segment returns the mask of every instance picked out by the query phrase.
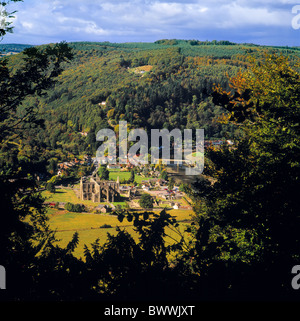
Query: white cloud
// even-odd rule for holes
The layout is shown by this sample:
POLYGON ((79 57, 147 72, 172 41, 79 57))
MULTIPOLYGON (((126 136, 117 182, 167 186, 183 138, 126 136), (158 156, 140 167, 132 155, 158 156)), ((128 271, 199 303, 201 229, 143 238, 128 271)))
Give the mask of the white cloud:
POLYGON ((227 19, 223 19, 223 27, 232 27, 230 28, 245 26, 286 26, 290 24, 290 13, 288 12, 277 10, 271 10, 267 8, 261 7, 257 7, 257 8, 238 5, 236 2, 232 4, 223 6, 223 9, 226 13, 227 19))
POLYGON ((271 28, 291 28, 291 22, 292 18, 291 9, 295 1, 291 0, 237 0, 148 0, 135 0, 131 1, 117 0, 27 0, 14 5, 18 11, 15 26, 15 35, 19 35, 29 39, 31 35, 38 36, 46 42, 48 38, 60 40, 114 40, 119 41, 118 36, 123 36, 125 41, 152 39, 153 40, 163 37, 194 38, 199 34, 215 34, 214 38, 218 40, 218 33, 228 33, 227 39, 231 40, 243 30, 253 34, 264 31, 271 32, 271 28))
POLYGON ((24 29, 24 30, 31 31, 33 30, 34 26, 34 24, 32 22, 24 21, 22 22, 21 23, 21 24, 24 29))

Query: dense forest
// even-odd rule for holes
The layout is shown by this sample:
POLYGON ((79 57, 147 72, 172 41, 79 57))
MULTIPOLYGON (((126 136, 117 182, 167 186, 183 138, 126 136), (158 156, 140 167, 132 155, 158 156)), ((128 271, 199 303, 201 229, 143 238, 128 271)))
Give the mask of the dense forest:
POLYGON ((0 44, 0 56, 3 56, 15 54, 22 52, 24 49, 32 47, 32 45, 14 44, 0 44))
MULTIPOLYGON (((97 131, 102 128, 112 128, 117 130, 119 121, 126 120, 133 128, 143 128, 147 130, 154 128, 182 129, 187 128, 204 128, 206 139, 239 138, 238 126, 222 123, 217 120, 226 112, 224 108, 214 105, 211 94, 217 84, 229 91, 228 78, 237 74, 239 70, 246 70, 249 65, 248 55, 261 59, 265 52, 275 52, 287 55, 293 64, 300 53, 299 48, 272 48, 243 44, 235 44, 228 41, 160 40, 153 43, 90 43, 86 42, 70 43, 74 57, 70 63, 64 65, 64 71, 60 74, 54 87, 43 93, 43 96, 32 95, 25 100, 17 112, 21 114, 28 108, 33 108, 45 123, 44 131, 31 128, 27 137, 27 150, 23 152, 23 157, 33 157, 31 149, 41 148, 40 162, 49 163, 53 157, 56 162, 87 153, 95 154, 97 144, 95 140, 97 131)), ((9 57, 8 63, 13 72, 22 66, 22 53, 9 57)), ((7 45, 1 45, 5 48, 11 48, 7 45)))
POLYGON ((0 194, 1 214, 0 237, 0 264, 7 267, 9 290, 0 293, 3 300, 163 300, 299 300, 299 293, 291 287, 292 268, 300 263, 299 212, 300 81, 298 48, 273 48, 219 41, 160 40, 154 43, 63 43, 25 49, 22 53, 0 59, 0 157, 0 194), (120 120, 127 120, 132 127, 153 128, 205 128, 206 139, 231 138, 237 143, 232 147, 225 145, 216 150, 211 148, 206 149, 204 173, 209 177, 201 177, 196 183, 183 187, 193 202, 195 216, 179 241, 171 245, 165 242, 166 228, 178 228, 177 220, 165 211, 155 215, 147 212, 137 215, 124 210, 118 214, 120 220, 133 221, 138 240, 120 228, 116 236, 109 235, 106 244, 100 245, 98 241, 85 247, 85 260, 78 259, 72 254, 80 239, 76 232, 65 248, 57 246, 55 232, 49 228, 44 201, 37 188, 37 175, 44 172, 53 173, 56 162, 96 151, 95 133, 101 128, 109 127, 116 129, 120 120))

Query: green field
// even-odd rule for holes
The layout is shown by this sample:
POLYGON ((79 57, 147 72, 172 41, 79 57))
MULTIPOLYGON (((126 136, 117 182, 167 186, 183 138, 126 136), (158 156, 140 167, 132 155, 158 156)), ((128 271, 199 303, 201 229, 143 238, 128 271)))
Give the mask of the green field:
MULTIPOLYGON (((65 210, 49 208, 48 213, 50 228, 55 231, 59 246, 65 247, 72 238, 73 234, 78 231, 79 235, 79 246, 74 250, 74 255, 79 258, 84 258, 84 245, 88 246, 99 238, 100 244, 104 244, 107 239, 107 232, 115 236, 117 232, 116 227, 125 228, 137 241, 138 235, 134 230, 133 223, 126 220, 120 222, 116 215, 87 213, 73 213, 65 210), (112 226, 110 228, 101 228, 104 224, 112 226)), ((51 193, 47 191, 42 191, 42 196, 45 197, 47 202, 69 202, 75 204, 83 204, 89 207, 91 212, 98 204, 91 201, 80 200, 72 189, 66 188, 62 189, 57 189, 55 193, 51 193)), ((190 220, 194 211, 181 209, 176 210, 172 209, 167 212, 175 217, 182 227, 185 223, 183 222, 190 220)), ((120 180, 124 178, 129 180, 130 172, 122 172, 118 170, 110 170, 110 179, 115 179, 119 176, 120 180)), ((136 181, 140 181, 148 179, 137 175, 135 177, 136 181)), ((119 202, 115 202, 112 204, 124 206, 127 203, 124 201, 119 202)), ((174 238, 176 238, 176 233, 170 230, 167 232, 174 238)), ((154 213, 159 213, 162 209, 154 209, 154 213)), ((180 203, 186 205, 182 199, 180 203)))
POLYGON ((192 152, 192 157, 204 157, 204 154, 200 152, 194 152, 193 154, 192 152))
POLYGON ((109 169, 109 179, 112 180, 116 181, 119 176, 119 180, 122 181, 123 179, 128 180, 130 177, 130 172, 118 170, 119 169, 109 169))
MULTIPOLYGON (((42 192, 42 196, 46 198, 46 202, 55 202, 53 203, 61 202, 65 202, 63 203, 69 202, 75 204, 83 204, 89 207, 93 207, 94 208, 100 204, 106 204, 108 205, 110 203, 104 202, 99 203, 87 200, 82 200, 77 197, 75 193, 72 189, 57 189, 55 193, 51 193, 48 191, 44 191, 42 192)), ((125 198, 121 197, 121 200, 117 202, 112 202, 115 206, 120 204, 123 208, 126 204, 125 198)))
MULTIPOLYGON (((130 172, 128 171, 122 171, 119 169, 109 169, 109 178, 110 180, 114 180, 116 181, 119 176, 119 180, 122 181, 123 179, 128 180, 130 177, 130 172)), ((143 177, 137 174, 135 176, 135 182, 139 184, 144 180, 148 180, 152 178, 153 177, 143 177)))
POLYGON ((63 188, 65 189, 56 189, 56 193, 51 193, 48 191, 43 191, 41 196, 45 197, 47 202, 69 202, 75 204, 83 204, 89 206, 96 206, 100 203, 95 203, 91 201, 86 200, 82 200, 77 197, 75 193, 72 189, 67 189, 63 188))
MULTIPOLYGON (((74 255, 79 258, 84 258, 83 251, 85 245, 89 246, 92 243, 97 239, 100 239, 100 244, 104 244, 107 239, 107 233, 114 235, 116 235, 116 227, 125 228, 137 241, 138 235, 134 230, 133 223, 128 222, 126 219, 121 223, 116 216, 105 214, 95 214, 73 213, 49 208, 48 213, 50 228, 56 232, 56 236, 59 240, 58 245, 64 247, 68 244, 75 232, 78 232, 79 236, 79 246, 74 250, 74 255), (99 228, 105 224, 113 226, 111 228, 99 228)), ((172 216, 176 216, 177 220, 182 221, 189 220, 192 211, 186 210, 172 210, 168 211, 172 216)), ((177 237, 175 232, 168 229, 168 234, 174 238, 177 237)), ((180 224, 182 229, 186 223, 182 222, 180 224)), ((166 242, 171 242, 171 238, 166 238, 166 242)))

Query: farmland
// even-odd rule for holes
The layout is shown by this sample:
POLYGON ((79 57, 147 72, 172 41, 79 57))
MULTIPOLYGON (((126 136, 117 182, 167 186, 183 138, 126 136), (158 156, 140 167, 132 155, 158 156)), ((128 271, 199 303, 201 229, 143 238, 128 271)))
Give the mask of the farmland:
MULTIPOLYGON (((109 172, 109 178, 110 180, 114 180, 116 181, 119 176, 120 183, 123 180, 128 180, 130 177, 130 172, 128 171, 123 171, 116 169, 110 169, 109 172)), ((139 175, 135 175, 135 182, 140 185, 143 180, 147 180, 151 178, 152 177, 144 177, 139 175)))
MULTIPOLYGON (((90 246, 89 245, 99 239, 100 244, 104 244, 107 239, 107 233, 113 235, 117 235, 116 227, 124 228, 127 232, 131 234, 136 241, 138 238, 137 234, 134 230, 133 222, 129 222, 125 219, 121 223, 115 215, 82 213, 73 213, 62 210, 52 209, 48 208, 48 215, 50 228, 56 232, 56 237, 58 240, 58 246, 65 247, 72 238, 73 234, 78 231, 79 235, 79 246, 74 250, 74 255, 79 258, 83 258, 83 253, 84 245, 90 246), (112 226, 109 228, 101 228, 106 225, 107 226, 112 226)), ((185 221, 191 220, 192 211, 184 210, 169 210, 168 213, 175 216, 180 223, 179 229, 184 230, 185 221)), ((167 228, 167 234, 175 238, 177 233, 167 228)), ((166 242, 171 241, 167 236, 166 242)), ((159 213, 159 210, 154 212, 159 213)))

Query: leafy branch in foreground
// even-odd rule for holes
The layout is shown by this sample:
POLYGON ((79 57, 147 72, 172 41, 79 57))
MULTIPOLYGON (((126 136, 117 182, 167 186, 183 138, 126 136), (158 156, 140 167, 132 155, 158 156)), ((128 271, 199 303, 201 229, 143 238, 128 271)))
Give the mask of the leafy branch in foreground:
POLYGON ((71 49, 65 42, 43 48, 34 47, 25 49, 23 52, 24 57, 23 62, 23 67, 14 72, 9 66, 7 59, 0 59, 0 111, 1 115, 0 120, 0 143, 17 131, 20 135, 26 124, 33 126, 35 124, 42 124, 41 120, 36 118, 36 111, 32 105, 28 106, 24 108, 20 108, 24 99, 29 96, 38 95, 43 95, 55 82, 57 76, 63 71, 63 63, 70 61, 73 57, 71 49))
POLYGON ((0 38, 2 38, 6 33, 10 33, 13 31, 13 27, 11 26, 12 22, 13 21, 9 20, 15 17, 13 16, 16 12, 17 11, 9 12, 6 9, 7 5, 11 2, 19 2, 23 0, 8 0, 6 1, 1 1, 0 4, 0 38))
MULTIPOLYGON (((177 233, 181 234, 179 239, 170 236, 174 244, 168 245, 166 240, 169 236, 167 230, 170 226, 174 232, 178 227, 178 224, 175 219, 164 210, 157 214, 152 212, 132 213, 125 210, 119 212, 118 218, 121 222, 126 218, 129 223, 133 221, 135 232, 138 236, 138 242, 127 231, 117 228, 117 235, 115 236, 108 234, 108 239, 104 245, 100 245, 98 240, 91 245, 91 251, 86 245, 84 252, 87 264, 87 268, 91 271, 91 277, 97 285, 95 289, 97 292, 118 298, 147 298, 155 293, 158 298, 162 296, 172 288, 180 289, 180 275, 175 267, 176 263, 169 257, 172 253, 177 254, 182 247, 183 243, 183 236, 178 229, 177 233)), ((173 295, 178 295, 179 292, 174 291, 173 295)))
MULTIPOLYGON (((197 239, 196 247, 199 272, 208 275, 227 273, 227 280, 220 281, 224 290, 229 287, 232 293, 237 293, 246 276, 248 291, 253 295, 259 289, 270 295, 289 292, 291 283, 287 281, 291 267, 298 262, 300 256, 299 219, 300 135, 300 76, 296 69, 290 66, 288 58, 275 55, 265 55, 264 62, 252 61, 251 68, 231 79, 232 92, 227 92, 218 86, 213 95, 214 102, 228 110, 227 121, 238 123, 244 135, 233 148, 226 146, 218 150, 208 149, 205 174, 212 176, 212 181, 201 185, 201 194, 199 192, 197 211, 199 228, 196 235, 197 239)), ((200 186, 198 182, 194 187, 196 191, 200 190, 200 186)))
MULTIPOLYGON (((33 173, 29 169, 34 166, 30 158, 26 163, 22 157, 23 151, 27 149, 26 140, 22 141, 20 137, 26 138, 28 131, 22 130, 29 126, 41 125, 43 121, 37 118, 37 112, 31 104, 21 109, 23 101, 29 96, 41 95, 54 84, 58 75, 62 72, 63 64, 72 58, 72 52, 66 42, 41 48, 32 48, 25 50, 23 63, 20 69, 14 70, 9 65, 8 59, 0 58, 0 142, 1 160, 0 183, 1 222, 0 229, 0 261, 11 273, 12 277, 9 281, 11 289, 9 296, 16 297, 25 297, 24 290, 20 289, 20 283, 24 289, 27 285, 33 292, 37 291, 36 287, 40 276, 46 274, 48 267, 41 262, 52 252, 55 237, 48 224, 42 197, 37 190, 37 184, 33 173)), ((68 248, 69 253, 73 248, 68 248)), ((53 255, 52 259, 56 261, 53 255)))

